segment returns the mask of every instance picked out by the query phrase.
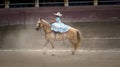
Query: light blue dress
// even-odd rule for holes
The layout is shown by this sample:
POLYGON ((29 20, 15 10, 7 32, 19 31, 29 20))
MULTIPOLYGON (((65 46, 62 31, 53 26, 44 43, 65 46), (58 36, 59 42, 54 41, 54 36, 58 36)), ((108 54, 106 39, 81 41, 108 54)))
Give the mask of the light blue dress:
POLYGON ((63 23, 61 21, 60 17, 56 17, 55 19, 57 22, 52 23, 51 26, 51 30, 54 30, 52 31, 63 33, 68 31, 70 27, 71 26, 66 25, 63 23))

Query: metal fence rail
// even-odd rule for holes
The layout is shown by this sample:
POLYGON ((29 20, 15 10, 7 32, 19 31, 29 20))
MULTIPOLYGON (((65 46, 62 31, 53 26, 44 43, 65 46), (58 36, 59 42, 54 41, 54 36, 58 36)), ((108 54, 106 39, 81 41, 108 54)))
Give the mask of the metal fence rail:
MULTIPOLYGON (((60 6, 65 6, 66 1, 65 3, 64 0, 62 1, 64 2, 60 1, 62 2, 54 1, 50 1, 38 2, 38 5, 41 7, 43 7, 50 6, 48 7, 53 6, 57 6, 55 7, 60 6)), ((93 4, 97 2, 91 1, 68 1, 67 5, 68 3, 68 6, 80 6, 91 5, 95 5, 93 4)), ((35 7, 35 2, 21 3, 15 3, 11 2, 13 3, 9 2, 8 4, 10 7, 11 8, 16 7, 20 8, 18 7, 35 7)), ((119 0, 115 1, 116 0, 108 1, 101 1, 99 0, 97 1, 98 5, 120 5, 120 1, 119 0)), ((4 3, 0 3, 0 8, 4 8, 5 6, 5 4, 4 3)))

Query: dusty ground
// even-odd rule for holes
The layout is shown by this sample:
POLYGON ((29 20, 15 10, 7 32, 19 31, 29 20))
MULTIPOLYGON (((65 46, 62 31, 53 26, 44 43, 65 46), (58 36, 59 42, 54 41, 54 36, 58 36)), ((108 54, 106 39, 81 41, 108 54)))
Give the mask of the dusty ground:
MULTIPOLYGON (((120 47, 120 29, 119 31, 120 27, 120 22, 108 22, 110 23, 104 22, 86 22, 84 23, 80 22, 76 23, 78 22, 74 23, 69 23, 67 24, 73 27, 75 27, 75 28, 80 30, 82 34, 82 43, 81 48, 88 49, 119 49, 120 47)), ((45 43, 45 34, 42 30, 40 31, 39 32, 35 30, 36 26, 37 25, 12 25, 10 26, 6 26, 0 27, 0 49, 40 49, 42 48, 44 43, 45 43)), ((55 48, 62 48, 66 49, 67 48, 71 48, 71 44, 67 41, 65 41, 66 45, 63 45, 63 42, 56 42, 55 44, 55 48)))
MULTIPOLYGON (((120 29, 120 23, 91 23, 88 22, 84 23, 76 23, 69 25, 78 29, 82 32, 83 40, 81 47, 81 50, 75 55, 71 55, 71 52, 69 51, 58 51, 56 52, 56 56, 51 56, 51 52, 47 52, 49 53, 47 55, 43 55, 42 51, 36 50, 38 49, 42 49, 45 42, 44 33, 41 31, 38 32, 36 31, 34 26, 10 26, 0 27, 0 67, 120 67, 120 29), (7 50, 11 49, 14 51, 9 51, 7 50), (32 50, 27 50, 28 49, 34 49, 32 50), (26 50, 22 50, 22 49, 26 49, 26 50), (13 50, 16 49, 18 50, 13 50)), ((66 45, 63 45, 63 43, 56 42, 55 45, 55 49, 67 49, 71 48, 72 45, 68 45, 70 44, 66 41, 66 45)), ((49 49, 51 48, 49 44, 49 49)))
POLYGON ((0 67, 120 67, 120 51, 114 50, 115 51, 111 50, 100 50, 102 51, 98 50, 97 51, 93 50, 91 51, 87 50, 81 50, 75 55, 71 55, 70 51, 56 51, 56 56, 51 56, 51 52, 47 52, 49 53, 47 55, 43 55, 42 51, 36 51, 38 50, 34 51, 29 50, 27 51, 23 50, 19 51, 2 51, 1 49, 0 54, 0 67))

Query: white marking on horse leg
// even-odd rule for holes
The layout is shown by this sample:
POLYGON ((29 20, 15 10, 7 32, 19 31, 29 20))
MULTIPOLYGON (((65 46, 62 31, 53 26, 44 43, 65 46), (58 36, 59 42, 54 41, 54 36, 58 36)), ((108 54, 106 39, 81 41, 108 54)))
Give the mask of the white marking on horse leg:
POLYGON ((46 51, 47 47, 46 47, 49 42, 47 40, 46 43, 44 45, 44 54, 46 54, 46 51))
POLYGON ((51 40, 50 44, 51 42, 52 50, 52 56, 55 56, 55 51, 54 44, 51 40))
POLYGON ((52 51, 52 56, 55 56, 55 47, 52 51))
POLYGON ((44 56, 46 53, 46 47, 44 47, 44 56))
POLYGON ((72 47, 71 49, 72 55, 74 51, 74 50, 72 47))
POLYGON ((73 50, 72 53, 72 55, 74 55, 76 51, 77 50, 73 50))

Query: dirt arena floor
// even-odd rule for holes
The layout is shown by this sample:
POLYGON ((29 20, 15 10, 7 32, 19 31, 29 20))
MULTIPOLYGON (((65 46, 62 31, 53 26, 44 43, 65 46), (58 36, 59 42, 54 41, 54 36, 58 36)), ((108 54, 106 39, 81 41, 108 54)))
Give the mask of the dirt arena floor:
MULTIPOLYGON (((45 42, 44 34, 43 31, 36 32, 38 31, 35 30, 35 26, 23 26, 25 25, 6 26, 0 27, 0 67, 120 67, 120 30, 119 32, 120 27, 120 23, 112 23, 114 22, 108 23, 86 23, 71 23, 70 27, 71 26, 72 26, 78 29, 82 32, 82 36, 83 38, 82 43, 80 49, 81 50, 77 52, 76 55, 71 55, 71 52, 68 50, 69 51, 63 50, 60 49, 71 49, 72 45, 67 41, 66 40, 64 45, 63 46, 63 42, 55 42, 56 56, 52 56, 51 53, 51 52, 52 51, 48 51, 46 55, 43 55, 43 45, 45 42)), ((50 44, 48 47, 49 50, 50 50, 51 48, 50 44)))
POLYGON ((98 51, 92 50, 82 50, 78 51, 76 55, 71 55, 70 51, 56 51, 56 56, 52 56, 50 51, 45 55, 43 55, 42 51, 36 50, 15 50, 11 51, 5 50, 1 50, 0 53, 0 67, 120 67, 120 51, 118 50, 96 50, 98 51))

